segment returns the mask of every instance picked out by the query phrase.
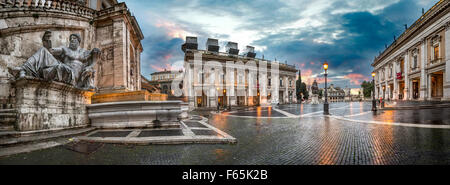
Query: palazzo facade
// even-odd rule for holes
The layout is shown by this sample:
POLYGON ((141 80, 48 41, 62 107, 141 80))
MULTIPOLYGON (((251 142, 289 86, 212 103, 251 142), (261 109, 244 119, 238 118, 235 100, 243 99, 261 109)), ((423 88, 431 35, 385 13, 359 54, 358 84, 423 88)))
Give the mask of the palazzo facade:
POLYGON ((396 100, 438 101, 450 101, 450 95, 450 1, 441 0, 428 11, 424 14, 383 52, 375 59, 372 65, 376 74, 375 79, 375 95, 377 99, 396 100))
POLYGON ((218 39, 208 39, 206 46, 206 50, 198 50, 197 37, 187 37, 182 49, 185 53, 184 67, 185 73, 183 80, 183 91, 185 98, 189 103, 190 108, 198 108, 207 107, 211 108, 237 106, 265 106, 275 104, 281 104, 296 103, 295 84, 297 70, 295 66, 267 60, 255 58, 256 54, 253 47, 247 45, 247 51, 240 56, 237 43, 228 42, 227 47, 227 52, 219 52, 218 39), (196 67, 195 60, 201 57, 200 67, 196 67), (227 65, 227 62, 232 63, 232 65, 227 65))

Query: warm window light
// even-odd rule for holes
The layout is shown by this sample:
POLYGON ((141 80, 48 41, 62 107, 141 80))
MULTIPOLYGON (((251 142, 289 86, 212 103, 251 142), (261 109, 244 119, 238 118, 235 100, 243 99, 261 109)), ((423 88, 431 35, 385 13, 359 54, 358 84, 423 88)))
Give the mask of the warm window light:
POLYGON ((372 77, 376 77, 374 76, 376 75, 373 71, 372 76, 372 77))
POLYGON ((328 63, 326 61, 323 65, 324 69, 327 70, 328 68, 328 63))

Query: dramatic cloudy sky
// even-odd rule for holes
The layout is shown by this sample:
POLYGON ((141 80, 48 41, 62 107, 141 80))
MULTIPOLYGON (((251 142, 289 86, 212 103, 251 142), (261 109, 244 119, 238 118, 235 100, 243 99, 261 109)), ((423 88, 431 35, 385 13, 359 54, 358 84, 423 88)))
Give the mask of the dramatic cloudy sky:
POLYGON ((186 36, 197 36, 199 40, 199 48, 204 50, 207 37, 220 39, 221 51, 225 50, 224 46, 227 41, 238 42, 241 52, 246 45, 251 45, 256 47, 258 59, 264 55, 266 59, 286 61, 290 64, 295 64, 302 73, 302 79, 309 84, 315 79, 319 82, 323 81, 322 63, 326 60, 331 65, 329 70, 331 83, 343 87, 358 87, 362 81, 369 80, 372 69, 370 65, 377 54, 393 41, 394 35, 398 36, 403 32, 405 24, 410 25, 421 16, 422 8, 428 10, 439 0, 285 0, 140 0, 125 0, 127 5, 136 17, 143 31, 145 38, 142 42, 144 48, 141 65, 143 75, 150 78, 150 73, 179 66, 183 60, 183 53, 180 48, 186 36))

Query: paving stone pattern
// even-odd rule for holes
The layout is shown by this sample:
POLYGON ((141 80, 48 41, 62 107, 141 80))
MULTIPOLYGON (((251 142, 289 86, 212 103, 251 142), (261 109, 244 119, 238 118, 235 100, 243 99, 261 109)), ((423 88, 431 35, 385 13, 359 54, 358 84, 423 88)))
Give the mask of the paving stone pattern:
POLYGON ((139 135, 136 137, 148 137, 171 136, 183 136, 183 133, 181 129, 172 129, 168 130, 155 130, 141 131, 139 135))
MULTIPOLYGON (((209 124, 231 135, 237 139, 237 144, 233 145, 202 144, 170 145, 130 146, 107 144, 88 156, 59 147, 23 154, 16 155, 5 158, 0 158, 0 164, 108 164, 179 165, 219 165, 223 164, 236 165, 261 165, 265 164, 282 165, 288 164, 301 165, 386 165, 433 164, 450 165, 450 129, 436 129, 409 127, 342 121, 335 119, 321 116, 291 119, 268 119, 231 117, 222 115, 215 115, 209 118, 209 124)), ((348 105, 333 105, 337 108, 348 105)), ((370 106, 370 102, 364 106, 370 106)))

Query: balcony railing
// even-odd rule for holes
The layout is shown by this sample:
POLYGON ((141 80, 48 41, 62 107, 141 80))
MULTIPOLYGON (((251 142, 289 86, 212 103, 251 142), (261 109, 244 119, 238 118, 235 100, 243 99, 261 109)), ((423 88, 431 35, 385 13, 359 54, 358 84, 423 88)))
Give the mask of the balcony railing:
POLYGON ((443 58, 437 58, 433 60, 430 60, 429 66, 431 66, 439 64, 443 62, 443 58))
MULTIPOLYGON (((46 10, 54 10, 66 12, 84 16, 92 17, 94 16, 96 11, 92 9, 85 6, 79 4, 73 1, 65 0, 0 0, 0 7, 5 8, 40 8, 46 10)), ((7 11, 11 11, 6 9, 5 9, 7 11)))

